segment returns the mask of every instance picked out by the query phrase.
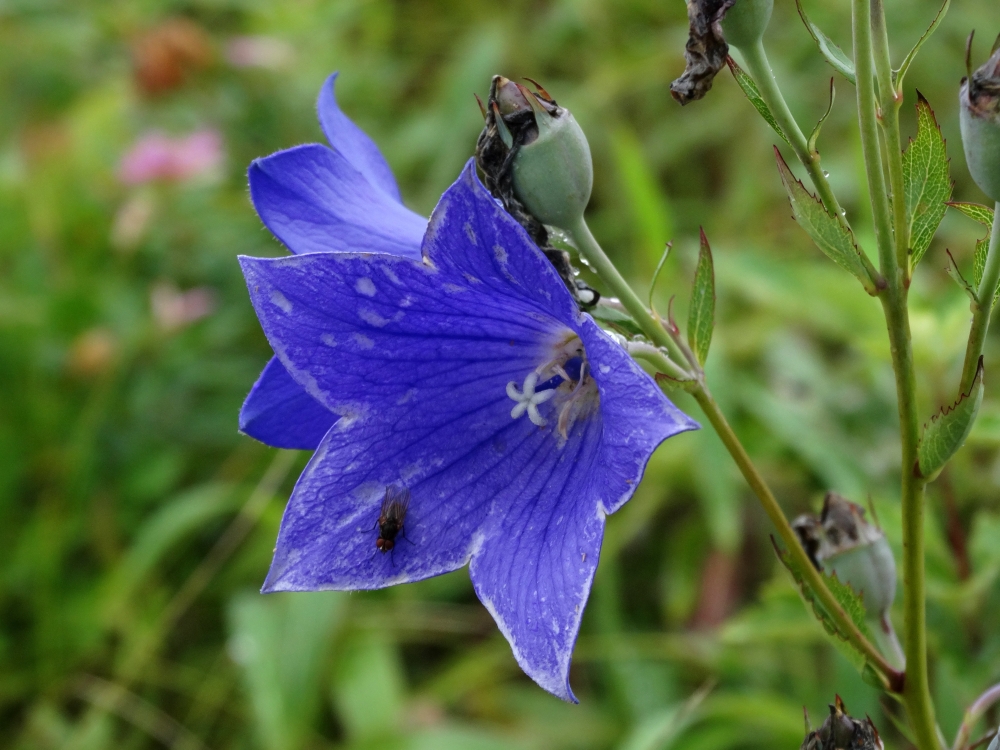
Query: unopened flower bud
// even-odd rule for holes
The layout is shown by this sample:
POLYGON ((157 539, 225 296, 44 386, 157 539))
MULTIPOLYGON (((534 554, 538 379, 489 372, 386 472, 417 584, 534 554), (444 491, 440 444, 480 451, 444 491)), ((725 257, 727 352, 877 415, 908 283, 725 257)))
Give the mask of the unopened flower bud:
POLYGON ((560 230, 573 230, 579 223, 590 197, 593 181, 593 168, 588 142, 569 110, 559 106, 548 92, 533 80, 536 92, 501 76, 494 76, 487 104, 479 103, 486 122, 477 142, 476 161, 488 190, 524 228, 547 257, 583 309, 590 309, 598 302, 599 294, 578 277, 565 250, 552 244, 548 227, 560 230))
POLYGON ((960 91, 960 123, 964 149, 969 170, 977 185, 994 201, 1000 201, 1000 47, 986 63, 963 80, 960 91))
POLYGON ((869 614, 874 617, 882 617, 888 612, 894 600, 897 582, 895 561, 883 531, 865 520, 865 510, 860 506, 830 491, 826 496, 820 517, 807 514, 796 519, 793 524, 807 552, 817 567, 837 576, 840 581, 848 584, 862 596, 869 614))
POLYGON ((744 49, 755 45, 762 37, 769 23, 773 9, 773 0, 739 0, 727 11, 721 22, 721 26, 727 43, 740 49, 744 49))
POLYGON ((818 730, 808 732, 799 750, 885 750, 877 730, 869 718, 862 722, 855 719, 848 714, 841 698, 837 695, 834 703, 829 706, 830 714, 818 730))

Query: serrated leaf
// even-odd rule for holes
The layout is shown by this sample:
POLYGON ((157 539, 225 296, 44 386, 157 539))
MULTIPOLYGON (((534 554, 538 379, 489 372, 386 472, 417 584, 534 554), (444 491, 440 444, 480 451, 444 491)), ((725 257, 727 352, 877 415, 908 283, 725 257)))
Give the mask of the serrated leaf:
MULTIPOLYGON (((788 551, 780 548, 772 537, 772 544, 782 564, 789 570, 804 600, 811 608, 815 616, 833 642, 856 667, 863 672, 867 661, 866 656, 852 645, 806 582, 806 576, 788 551)), ((861 597, 848 585, 839 581, 836 576, 823 575, 824 580, 834 597, 861 633, 867 638, 871 637, 867 622, 867 614, 861 597)))
POLYGON ((786 144, 791 145, 789 140, 776 121, 767 104, 763 99, 756 84, 750 76, 729 56, 726 61, 737 83, 751 104, 786 144))
POLYGON ((854 275, 871 295, 875 295, 877 290, 867 269, 852 232, 836 218, 828 213, 820 201, 808 191, 792 173, 776 147, 775 152, 781 178, 789 198, 794 218, 826 255, 837 264, 854 275))
POLYGON ((918 457, 917 468, 921 477, 931 480, 938 474, 948 461, 962 446, 971 430, 983 398, 983 360, 980 356, 977 372, 969 391, 961 395, 955 404, 935 415, 925 427, 918 448, 918 457))
POLYGON ((918 126, 916 138, 911 140, 903 156, 903 176, 907 215, 910 233, 910 250, 913 267, 917 265, 929 247, 947 209, 946 202, 951 196, 953 185, 949 175, 949 162, 946 152, 946 145, 932 109, 924 97, 918 91, 917 112, 918 126))
POLYGON ((817 26, 810 21, 805 12, 800 0, 796 0, 797 9, 800 16, 809 33, 817 44, 826 61, 852 83, 856 85, 856 77, 854 63, 839 46, 835 43, 817 26))
POLYGON ((960 211, 961 213, 987 227, 988 230, 992 230, 993 217, 994 213, 993 208, 981 204, 962 202, 948 202, 946 205, 960 211))
POLYGON ((689 344, 702 367, 706 362, 714 327, 715 290, 714 267, 710 245, 702 228, 700 235, 700 247, 689 309, 687 332, 689 344))
MULTIPOLYGON (((993 209, 981 204, 958 202, 949 202, 947 205, 958 210, 965 215, 983 225, 987 228, 987 236, 976 242, 974 254, 973 277, 974 287, 978 290, 981 283, 985 268, 994 217, 993 209)), ((994 304, 1000 297, 1000 288, 994 293, 994 304)))
POLYGON ((927 41, 940 24, 944 18, 950 5, 951 0, 944 0, 943 4, 927 29, 907 55, 896 74, 894 80, 895 85, 897 90, 902 91, 902 87, 903 81, 909 68, 923 44, 927 41))

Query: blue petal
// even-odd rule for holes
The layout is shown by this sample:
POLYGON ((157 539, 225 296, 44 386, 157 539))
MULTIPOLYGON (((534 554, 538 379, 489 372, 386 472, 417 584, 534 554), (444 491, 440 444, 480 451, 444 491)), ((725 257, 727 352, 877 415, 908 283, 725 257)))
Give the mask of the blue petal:
POLYGON ((324 436, 336 420, 336 416, 308 394, 291 377, 277 358, 271 358, 245 400, 240 413, 240 430, 254 439, 274 447, 290 449, 315 450, 324 436))
POLYGON ((330 144, 348 160, 367 180, 370 184, 378 188, 401 204, 402 199, 392 171, 374 141, 356 125, 340 110, 335 97, 335 85, 338 74, 336 72, 328 77, 320 91, 317 103, 317 111, 321 126, 330 144))
POLYGON ((555 271, 522 230, 485 192, 470 165, 437 207, 425 240, 423 263, 386 255, 324 254, 277 259, 241 259, 254 305, 270 342, 290 374, 318 400, 342 417, 326 436, 292 494, 264 590, 371 589, 454 570, 471 559, 475 587, 511 643, 520 664, 542 686, 569 701, 568 663, 599 553, 604 516, 629 498, 654 447, 667 436, 696 426, 664 397, 652 380, 576 306, 555 271), (600 395, 600 409, 574 423, 566 440, 557 435, 553 401, 540 405, 549 425, 540 429, 526 419, 512 419, 506 384, 522 382, 573 331, 582 338, 600 395), (377 523, 382 495, 390 483, 406 485, 413 496, 402 534, 390 555, 376 553, 377 523))
POLYGON ((519 664, 539 685, 565 700, 575 701, 568 682, 570 659, 599 557, 605 515, 615 511, 631 497, 655 448, 666 438, 699 426, 666 400, 659 388, 618 345, 609 339, 590 319, 579 329, 601 396, 600 416, 575 425, 565 446, 546 470, 538 473, 545 481, 511 496, 481 531, 483 543, 471 559, 470 572, 477 594, 509 641, 519 664))
POLYGON ((420 257, 420 245, 427 221, 372 184, 340 153, 318 144, 305 144, 253 161, 248 174, 252 201, 263 222, 291 251, 298 254, 318 252, 368 252, 387 253, 415 258, 420 257))

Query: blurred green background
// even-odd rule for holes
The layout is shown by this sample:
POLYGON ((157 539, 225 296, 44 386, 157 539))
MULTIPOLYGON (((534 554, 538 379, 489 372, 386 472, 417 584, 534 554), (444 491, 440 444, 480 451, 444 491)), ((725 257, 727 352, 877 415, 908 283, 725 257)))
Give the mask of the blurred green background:
MULTIPOLYGON (((902 711, 869 688, 814 624, 770 549, 769 525, 715 437, 707 431, 675 438, 656 454, 636 498, 608 521, 604 553, 574 658, 572 680, 581 705, 565 705, 524 678, 462 571, 422 583, 369 593, 259 594, 285 500, 308 455, 275 451, 237 433, 237 410, 270 353, 251 308, 234 256, 282 254, 248 200, 244 171, 252 158, 322 137, 312 109, 321 81, 337 68, 340 104, 383 148, 410 206, 426 215, 470 155, 482 122, 472 92, 485 96, 492 73, 535 77, 574 112, 590 137, 597 172, 590 227, 642 290, 668 238, 676 242, 656 299, 662 310, 674 292, 682 315, 702 224, 713 242, 720 298, 709 380, 790 515, 817 509, 827 488, 873 504, 895 549, 899 550, 895 397, 881 312, 853 280, 822 257, 791 219, 770 151, 775 138, 724 71, 708 98, 681 110, 669 97, 668 83, 681 72, 687 19, 681 0, 516 0, 504 4, 455 0, 0 0, 0 746, 15 748, 421 748, 613 748, 631 750, 797 747, 803 736, 802 706, 818 721, 837 692, 855 715, 870 714, 891 746, 907 745, 893 721, 902 711)), ((942 728, 951 738, 966 704, 1000 677, 1000 398, 989 384, 982 415, 967 446, 929 491, 927 520, 932 672, 942 728)), ((927 416, 946 401, 956 382, 970 314, 966 298, 943 271, 947 246, 969 276, 978 225, 951 213, 915 277, 911 300, 922 409, 927 416)), ((949 143, 957 200, 984 201, 968 177, 959 145, 956 103, 966 33, 978 26, 977 61, 1000 26, 996 0, 959 0, 908 76, 904 131, 913 136, 915 85, 931 101, 949 143)), ((822 60, 788 0, 780 1, 766 39, 773 66, 806 132, 825 109, 831 70, 822 60)), ((838 78, 838 102, 819 142, 826 166, 864 246, 873 250, 851 84, 838 78)), ((937 11, 934 0, 886 0, 897 64, 937 11)), ((849 49, 848 2, 807 4, 813 19, 849 49)), ((994 333, 987 345, 987 374, 1000 360, 994 333)))

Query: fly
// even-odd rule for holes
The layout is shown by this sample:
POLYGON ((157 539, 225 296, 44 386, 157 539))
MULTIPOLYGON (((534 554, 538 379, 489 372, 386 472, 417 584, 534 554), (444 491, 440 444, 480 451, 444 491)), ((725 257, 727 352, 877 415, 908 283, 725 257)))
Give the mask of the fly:
POLYGON ((402 531, 410 499, 410 493, 409 489, 390 486, 386 488, 377 524, 379 530, 379 534, 375 544, 378 551, 384 553, 389 552, 394 548, 396 538, 402 531))

